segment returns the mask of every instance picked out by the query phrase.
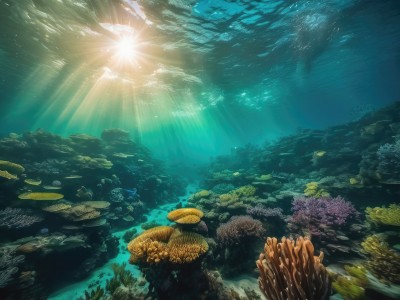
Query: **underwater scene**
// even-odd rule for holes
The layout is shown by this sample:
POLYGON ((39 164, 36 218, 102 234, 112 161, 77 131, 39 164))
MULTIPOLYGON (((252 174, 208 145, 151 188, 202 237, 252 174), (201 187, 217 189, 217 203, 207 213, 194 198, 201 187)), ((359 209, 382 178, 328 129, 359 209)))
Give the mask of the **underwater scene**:
POLYGON ((0 0, 0 273, 0 300, 328 300, 381 300, 400 299, 400 1, 392 0, 0 0))

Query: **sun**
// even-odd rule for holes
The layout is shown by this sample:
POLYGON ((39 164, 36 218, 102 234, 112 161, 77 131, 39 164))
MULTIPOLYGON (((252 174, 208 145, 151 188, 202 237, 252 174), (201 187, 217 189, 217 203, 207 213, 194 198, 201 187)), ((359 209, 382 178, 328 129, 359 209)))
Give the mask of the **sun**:
POLYGON ((132 36, 122 36, 115 44, 115 55, 117 59, 123 62, 134 62, 137 58, 137 48, 135 38, 132 36))

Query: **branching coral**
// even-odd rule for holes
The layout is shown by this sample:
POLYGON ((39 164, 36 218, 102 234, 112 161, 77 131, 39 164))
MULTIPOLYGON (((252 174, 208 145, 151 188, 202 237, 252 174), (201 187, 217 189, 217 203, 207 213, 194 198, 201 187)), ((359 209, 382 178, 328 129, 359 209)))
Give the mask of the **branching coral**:
POLYGON ((383 241, 380 237, 376 235, 372 235, 367 237, 361 244, 364 252, 370 256, 370 258, 367 263, 368 268, 379 278, 386 280, 393 283, 400 284, 400 255, 396 251, 389 248, 388 244, 383 241))
POLYGON ((22 255, 15 255, 15 251, 8 248, 2 248, 4 249, 0 249, 0 288, 4 288, 5 287, 9 284, 13 277, 18 271, 18 265, 22 263, 24 261, 25 257, 22 255))
POLYGON ((270 300, 295 300, 316 299, 323 300, 329 298, 331 287, 331 282, 327 271, 322 263, 323 255, 322 251, 318 257, 314 256, 314 247, 309 239, 298 238, 296 242, 292 240, 283 238, 279 244, 276 238, 268 238, 264 249, 264 253, 262 253, 256 263, 260 272, 259 283, 260 288, 264 295, 270 300))
POLYGON ((400 226, 400 205, 392 204, 387 208, 383 207, 377 207, 373 208, 367 207, 366 209, 367 219, 375 223, 383 225, 387 225, 400 226))
POLYGON ((25 210, 18 208, 9 208, 9 207, 0 211, 0 228, 14 229, 25 228, 43 220, 40 216, 32 215, 29 210, 25 210))
POLYGON ((300 226, 308 228, 308 229, 312 235, 321 235, 324 227, 329 226, 344 226, 351 216, 357 216, 357 212, 351 203, 338 196, 335 198, 328 197, 318 198, 297 197, 292 203, 293 216, 291 217, 290 222, 300 226))

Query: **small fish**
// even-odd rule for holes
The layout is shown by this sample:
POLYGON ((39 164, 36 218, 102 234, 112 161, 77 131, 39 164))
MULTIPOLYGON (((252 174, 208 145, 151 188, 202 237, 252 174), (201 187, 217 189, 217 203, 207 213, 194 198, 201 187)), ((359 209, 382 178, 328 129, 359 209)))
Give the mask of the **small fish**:
POLYGON ((135 188, 131 188, 133 189, 124 189, 124 190, 128 195, 128 197, 135 197, 136 193, 137 195, 137 189, 135 188))

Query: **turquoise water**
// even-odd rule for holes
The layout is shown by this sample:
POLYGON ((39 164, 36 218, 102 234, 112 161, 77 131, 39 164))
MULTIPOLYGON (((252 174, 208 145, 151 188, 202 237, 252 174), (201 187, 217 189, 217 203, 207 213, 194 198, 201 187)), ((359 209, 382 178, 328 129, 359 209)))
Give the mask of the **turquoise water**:
MULTIPOLYGON (((0 0, 0 299, 257 299, 272 298, 263 284, 263 258, 267 257, 266 237, 304 237, 313 243, 315 255, 325 252, 324 264, 331 273, 323 296, 314 296, 318 299, 398 299, 400 279, 399 187, 400 179, 400 2, 396 0, 286 0, 238 1, 216 0, 0 0), (186 216, 189 220, 174 219, 169 213, 183 207, 197 208, 186 216), (141 233, 154 226, 162 232, 143 241, 141 233), (360 279, 350 272, 348 265, 361 269, 365 276, 360 279), (114 274, 116 264, 124 266, 123 275, 114 274), (98 287, 100 295, 84 295, 98 287), (128 250, 130 240, 141 242, 128 250), (348 296, 338 286, 354 292, 348 296)), ((316 278, 313 285, 324 287, 316 278)))

